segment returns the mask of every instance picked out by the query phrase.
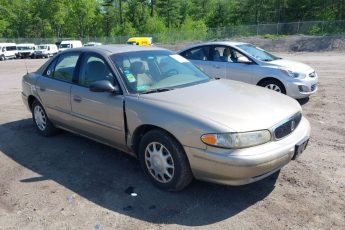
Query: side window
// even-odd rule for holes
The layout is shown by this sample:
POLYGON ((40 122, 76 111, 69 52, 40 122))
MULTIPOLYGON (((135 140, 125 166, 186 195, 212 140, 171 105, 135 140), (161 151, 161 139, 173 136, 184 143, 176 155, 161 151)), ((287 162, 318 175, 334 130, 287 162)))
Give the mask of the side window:
MULTIPOLYGON (((60 80, 67 82, 71 82, 73 81, 73 77, 76 67, 80 54, 78 53, 67 53, 69 54, 64 54, 60 56, 55 67, 55 68, 50 75, 52 78, 60 80)), ((48 75, 48 70, 47 73, 48 75)))
POLYGON ((234 53, 232 52, 230 47, 224 46, 214 46, 214 48, 212 54, 212 59, 213 61, 224 62, 236 62, 236 60, 234 56, 234 53))
POLYGON ((200 46, 202 47, 193 48, 189 50, 183 52, 181 55, 187 59, 194 60, 202 60, 206 61, 208 60, 209 52, 209 46, 200 46))
POLYGON ((252 63, 252 61, 251 60, 247 58, 248 57, 244 55, 240 52, 234 49, 232 49, 231 54, 232 52, 232 56, 235 58, 233 59, 237 61, 235 62, 242 63, 252 63))
POLYGON ((96 81, 104 80, 108 80, 112 83, 114 83, 114 77, 107 64, 100 58, 96 56, 91 55, 87 55, 84 60, 82 68, 80 73, 79 80, 79 84, 83 86, 87 87, 92 83, 96 81))
POLYGON ((43 76, 50 77, 54 76, 53 75, 54 70, 57 60, 55 57, 54 61, 51 62, 46 70, 44 71, 43 76))

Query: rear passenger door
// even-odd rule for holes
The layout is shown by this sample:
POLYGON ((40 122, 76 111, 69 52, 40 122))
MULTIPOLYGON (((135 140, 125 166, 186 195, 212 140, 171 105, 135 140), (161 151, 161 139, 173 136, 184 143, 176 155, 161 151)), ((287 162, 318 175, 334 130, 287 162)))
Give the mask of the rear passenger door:
POLYGON ((43 74, 43 75, 38 78, 36 85, 36 89, 42 103, 50 119, 55 121, 55 123, 70 127, 73 125, 71 113, 70 93, 73 81, 76 76, 77 70, 77 64, 80 56, 80 52, 70 52, 61 55, 54 60, 48 67, 43 74))
POLYGON ((74 117, 75 126, 78 131, 88 136, 96 139, 102 142, 117 146, 119 148, 124 149, 126 145, 125 140, 125 134, 123 108, 123 95, 117 95, 107 92, 91 92, 89 89, 90 84, 96 81, 105 80, 109 80, 114 85, 118 85, 114 74, 109 65, 102 56, 94 53, 85 53, 82 59, 79 75, 78 84, 72 86, 71 91, 71 99, 72 113, 74 117))
POLYGON ((200 46, 192 48, 181 53, 180 55, 184 57, 197 66, 206 73, 212 77, 212 70, 210 65, 212 64, 210 61, 210 46, 208 45, 204 45, 206 46, 200 46))

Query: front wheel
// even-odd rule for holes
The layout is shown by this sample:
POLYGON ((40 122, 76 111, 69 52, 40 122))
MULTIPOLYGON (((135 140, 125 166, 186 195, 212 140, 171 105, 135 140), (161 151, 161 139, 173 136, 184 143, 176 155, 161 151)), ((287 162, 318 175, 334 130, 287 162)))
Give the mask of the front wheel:
POLYGON ((3 55, 0 56, 0 61, 4 61, 5 60, 5 56, 3 55))
POLYGON ((188 160, 183 148, 177 140, 164 131, 156 129, 158 130, 152 130, 145 134, 140 142, 139 155, 140 164, 147 175, 155 185, 162 189, 170 191, 179 191, 184 188, 192 181, 193 177, 188 160))
POLYGON ((42 105, 41 105, 37 100, 33 102, 32 109, 32 115, 35 126, 38 131, 42 136, 46 136, 46 137, 54 135, 58 132, 58 129, 54 127, 54 126, 50 120, 49 119, 42 105))
POLYGON ((264 82, 259 83, 259 86, 261 86, 271 90, 273 90, 280 93, 286 94, 286 91, 284 86, 280 81, 273 79, 270 79, 266 80, 262 81, 264 82))

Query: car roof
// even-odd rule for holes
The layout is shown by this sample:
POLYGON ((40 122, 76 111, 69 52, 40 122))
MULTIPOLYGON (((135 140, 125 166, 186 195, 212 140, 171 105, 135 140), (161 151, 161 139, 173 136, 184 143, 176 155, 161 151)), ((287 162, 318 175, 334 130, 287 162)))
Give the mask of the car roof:
POLYGON ((35 44, 31 43, 20 43, 22 44, 17 44, 17 46, 35 46, 35 44))
POLYGON ((106 55, 130 52, 144 51, 167 50, 159 47, 151 46, 147 47, 132 45, 101 45, 99 46, 85 47, 69 49, 63 52, 68 52, 79 51, 83 52, 92 51, 106 55))
POLYGON ((248 44, 248 43, 232 41, 211 41, 209 42, 199 43, 185 48, 177 52, 179 53, 187 50, 192 48, 206 45, 217 45, 234 46, 248 44))

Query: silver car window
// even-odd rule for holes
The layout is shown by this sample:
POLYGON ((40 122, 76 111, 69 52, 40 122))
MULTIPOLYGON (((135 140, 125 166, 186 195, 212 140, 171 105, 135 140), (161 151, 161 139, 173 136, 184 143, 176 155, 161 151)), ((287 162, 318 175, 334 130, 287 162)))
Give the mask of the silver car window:
POLYGON ((83 86, 87 87, 92 83, 96 81, 104 80, 108 80, 112 83, 114 82, 114 78, 107 64, 101 58, 91 55, 89 55, 85 57, 84 62, 81 69, 79 79, 79 84, 83 86))
POLYGON ((53 72, 53 73, 50 74, 51 77, 55 79, 60 80, 67 82, 72 82, 74 73, 80 54, 78 53, 66 53, 68 54, 64 54, 60 55, 59 59, 53 72))

